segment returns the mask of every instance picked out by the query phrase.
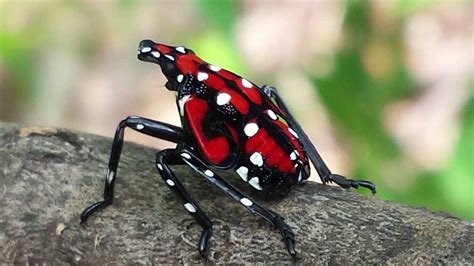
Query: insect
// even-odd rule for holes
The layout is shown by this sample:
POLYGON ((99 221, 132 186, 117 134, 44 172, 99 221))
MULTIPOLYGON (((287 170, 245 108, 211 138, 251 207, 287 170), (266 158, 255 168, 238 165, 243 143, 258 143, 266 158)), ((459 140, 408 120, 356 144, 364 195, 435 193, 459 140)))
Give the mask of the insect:
POLYGON ((148 135, 176 143, 176 148, 159 151, 156 156, 156 168, 167 186, 182 202, 184 208, 203 229, 198 245, 199 254, 205 256, 213 224, 172 171, 168 165, 184 164, 189 167, 250 211, 263 219, 279 231, 290 255, 296 257, 295 240, 291 227, 287 225, 279 214, 264 207, 220 177, 212 169, 226 169, 235 171, 240 178, 259 193, 275 198, 284 197, 293 186, 309 178, 310 173, 309 160, 313 163, 323 183, 333 182, 344 188, 366 187, 375 193, 375 186, 369 181, 348 179, 340 175, 332 174, 301 127, 291 114, 275 88, 268 86, 259 87, 250 81, 220 67, 207 63, 195 55, 193 51, 181 46, 175 47, 156 43, 150 40, 142 40, 139 45, 137 59, 158 64, 167 79, 165 86, 168 90, 176 92, 176 99, 182 123, 182 128, 162 122, 136 116, 129 116, 118 124, 113 142, 106 176, 103 200, 89 206, 81 213, 81 222, 85 223, 91 214, 112 204, 117 171, 126 127, 148 135))

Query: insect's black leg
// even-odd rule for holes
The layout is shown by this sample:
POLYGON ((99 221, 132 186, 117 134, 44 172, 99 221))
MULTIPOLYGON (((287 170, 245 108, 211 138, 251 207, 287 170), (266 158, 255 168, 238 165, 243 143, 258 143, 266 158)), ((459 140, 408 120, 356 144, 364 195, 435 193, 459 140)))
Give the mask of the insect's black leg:
POLYGON ((186 142, 187 136, 181 128, 165 123, 148 119, 135 116, 130 116, 120 122, 117 128, 113 142, 106 176, 103 200, 95 203, 85 209, 81 215, 81 222, 84 223, 92 213, 109 205, 113 202, 113 195, 116 175, 122 148, 123 145, 124 133, 125 128, 128 127, 145 134, 158 138, 174 142, 186 142))
POLYGON ((184 162, 190 166, 191 168, 204 177, 212 184, 220 189, 232 199, 240 203, 251 212, 261 217, 273 226, 279 230, 286 245, 287 249, 291 256, 296 257, 295 244, 294 235, 290 226, 285 223, 283 218, 278 214, 261 206, 250 198, 242 193, 235 187, 228 183, 207 167, 205 163, 189 148, 182 144, 179 144, 177 149, 184 162))
POLYGON ((353 188, 364 187, 370 189, 373 194, 375 194, 376 190, 375 186, 372 182, 363 180, 355 180, 346 178, 343 176, 331 173, 331 172, 308 137, 299 124, 292 116, 282 98, 280 97, 276 88, 264 85, 262 89, 268 96, 274 100, 280 109, 284 112, 288 122, 290 126, 297 134, 302 144, 310 159, 314 165, 322 181, 325 185, 328 182, 333 182, 346 189, 353 187, 353 188))
POLYGON ((205 257, 208 241, 212 233, 212 223, 204 213, 193 198, 189 194, 181 182, 177 178, 168 166, 169 163, 183 162, 176 154, 175 149, 169 149, 158 152, 156 158, 156 166, 161 176, 170 189, 180 198, 184 205, 183 206, 203 229, 198 246, 200 255, 205 257))

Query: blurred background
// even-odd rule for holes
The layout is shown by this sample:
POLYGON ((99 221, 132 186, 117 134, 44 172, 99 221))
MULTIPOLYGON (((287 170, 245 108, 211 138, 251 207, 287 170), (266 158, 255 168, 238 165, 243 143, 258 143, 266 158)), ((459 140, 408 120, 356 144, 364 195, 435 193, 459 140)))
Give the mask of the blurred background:
MULTIPOLYGON (((0 120, 35 125, 62 127, 112 137, 118 122, 128 115, 139 115, 180 125, 173 94, 164 88, 165 81, 158 66, 137 61, 137 45, 141 39, 150 39, 172 45, 183 45, 192 49, 205 60, 240 74, 260 85, 269 84, 277 87, 333 171, 351 177, 368 179, 377 184, 379 198, 447 212, 462 218, 474 219, 474 152, 473 1, 413 0, 344 1, 331 0, 245 1, 210 0, 197 1, 162 1, 102 0, 66 1, 0 0, 0 120)), ((172 145, 127 130, 126 139, 159 148, 172 145)), ((314 171, 311 179, 320 181, 314 171)))

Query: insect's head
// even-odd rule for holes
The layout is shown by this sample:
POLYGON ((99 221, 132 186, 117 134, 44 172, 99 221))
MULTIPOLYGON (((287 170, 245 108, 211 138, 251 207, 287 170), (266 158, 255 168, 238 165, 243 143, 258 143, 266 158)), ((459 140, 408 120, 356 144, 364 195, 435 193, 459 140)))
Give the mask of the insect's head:
POLYGON ((150 40, 144 40, 140 42, 138 49, 138 59, 142 61, 151 62, 160 65, 163 73, 171 84, 171 86, 167 86, 168 89, 173 90, 177 90, 177 86, 188 72, 188 62, 194 61, 197 57, 195 56, 193 51, 181 46, 177 46, 177 47, 156 43, 150 40))

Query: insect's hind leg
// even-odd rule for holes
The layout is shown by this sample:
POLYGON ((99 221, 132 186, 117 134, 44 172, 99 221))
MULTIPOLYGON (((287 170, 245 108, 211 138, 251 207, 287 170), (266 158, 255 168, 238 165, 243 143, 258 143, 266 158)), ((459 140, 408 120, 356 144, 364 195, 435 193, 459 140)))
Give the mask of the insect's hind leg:
POLYGON ((115 181, 123 143, 125 128, 130 128, 142 133, 165 140, 171 141, 176 143, 181 142, 186 142, 187 136, 181 128, 165 123, 135 116, 130 116, 120 122, 116 130, 113 142, 107 171, 103 196, 103 200, 95 203, 86 208, 81 214, 81 223, 85 223, 90 216, 95 212, 108 206, 113 203, 113 197, 115 181))
POLYGON ((203 229, 198 246, 201 256, 205 256, 208 244, 208 241, 212 233, 212 223, 204 213, 193 198, 192 198, 183 185, 167 165, 170 163, 183 162, 176 154, 175 149, 168 149, 158 152, 156 158, 156 166, 162 178, 170 189, 177 195, 184 204, 183 206, 203 229))
POLYGON ((290 226, 285 223, 283 218, 278 214, 261 206, 250 198, 242 193, 236 188, 224 180, 208 168, 206 164, 189 148, 182 144, 179 144, 177 149, 184 162, 195 171, 208 180, 212 184, 220 189, 232 199, 240 203, 251 212, 261 217, 275 228, 277 228, 282 236, 288 251, 291 256, 296 257, 295 244, 294 235, 290 226))
POLYGON ((331 172, 308 137, 299 124, 292 116, 283 100, 278 93, 277 89, 273 87, 264 85, 262 89, 270 98, 274 100, 285 116, 290 126, 297 134, 299 139, 303 145, 305 151, 307 152, 308 156, 315 167, 323 183, 333 182, 346 189, 353 187, 353 188, 364 187, 370 189, 374 195, 376 192, 376 187, 371 181, 349 179, 343 176, 331 173, 331 172))

